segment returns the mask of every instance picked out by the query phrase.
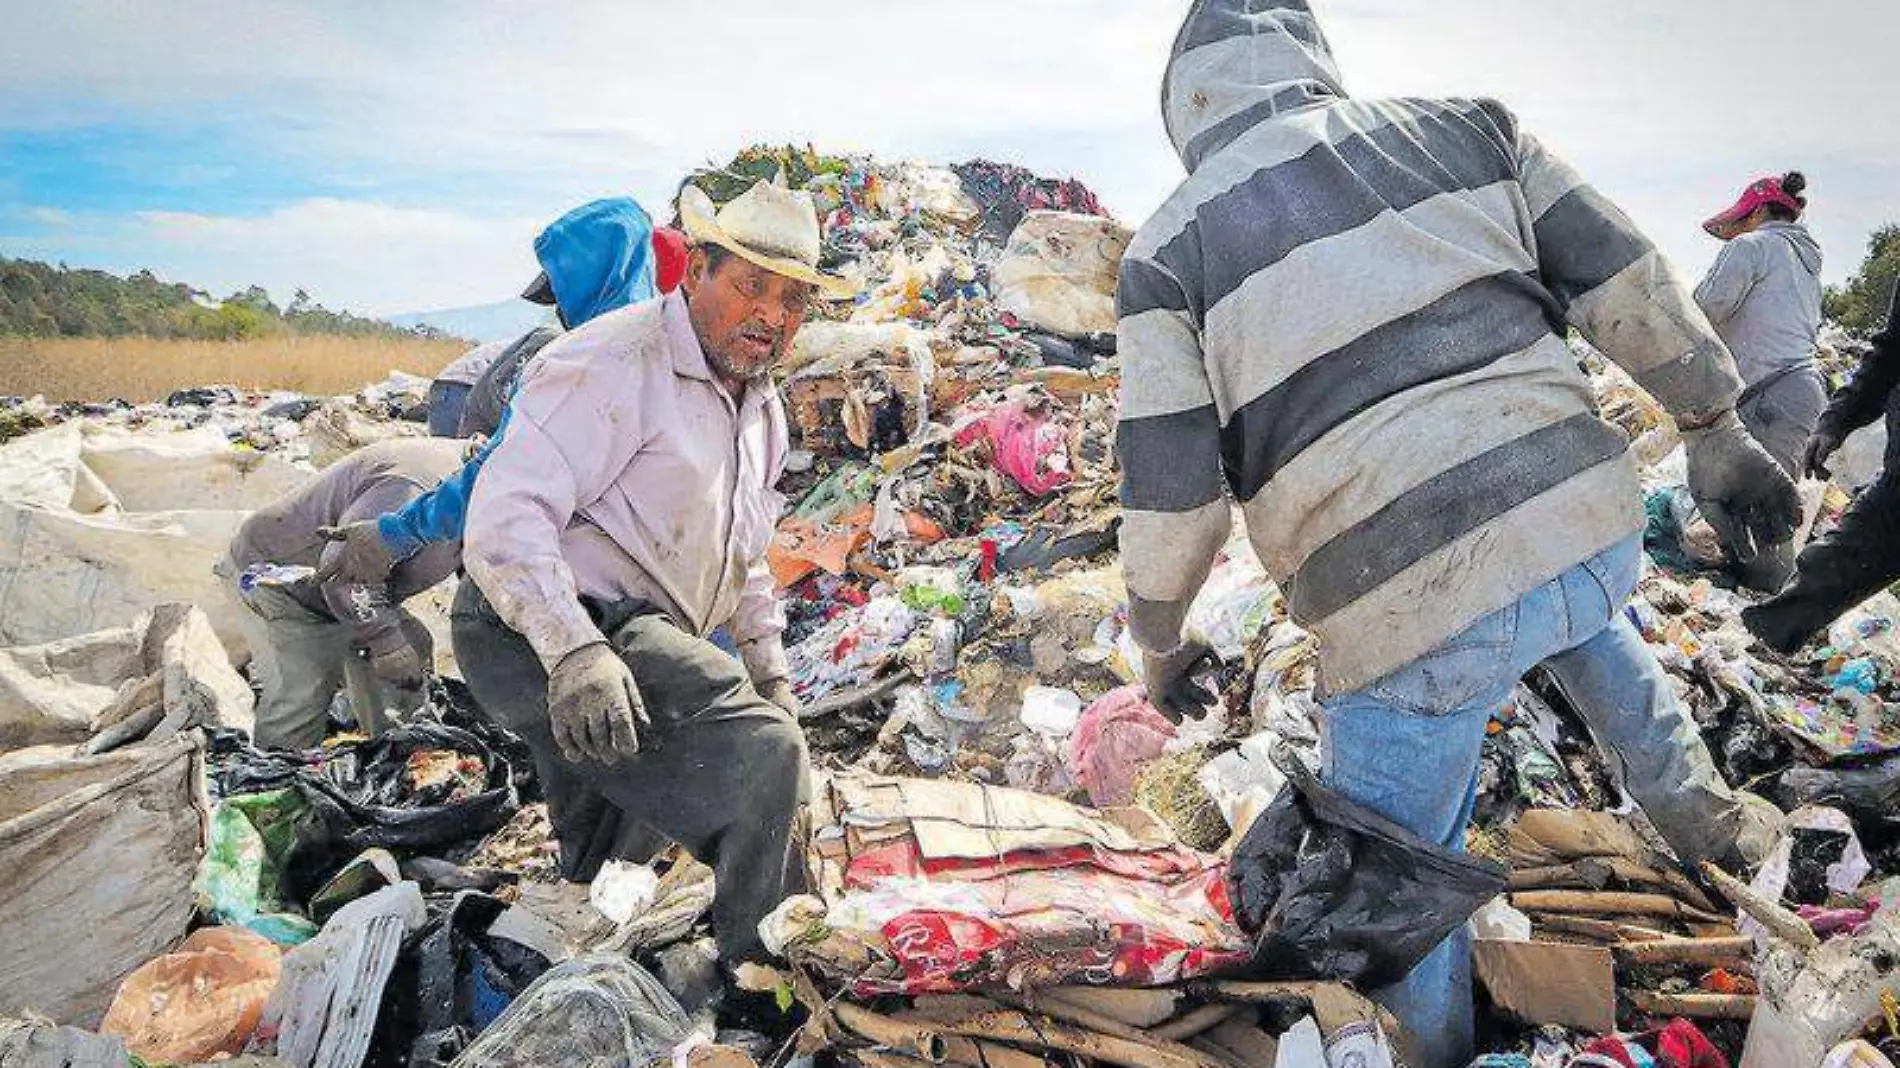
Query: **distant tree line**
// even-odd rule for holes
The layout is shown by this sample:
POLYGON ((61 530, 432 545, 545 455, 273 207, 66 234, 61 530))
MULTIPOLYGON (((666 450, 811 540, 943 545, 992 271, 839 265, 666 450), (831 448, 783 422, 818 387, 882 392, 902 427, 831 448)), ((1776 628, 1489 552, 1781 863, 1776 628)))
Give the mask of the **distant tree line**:
POLYGON ((1870 238, 1867 257, 1857 275, 1844 286, 1827 290, 1825 308, 1827 316, 1855 335, 1864 336, 1879 328, 1886 320, 1896 285, 1900 280, 1900 223, 1878 229, 1870 238))
POLYGON ((278 307, 263 288, 254 286, 216 302, 198 294, 188 284, 163 282, 147 269, 124 278, 109 273, 0 257, 0 337, 142 337, 199 340, 239 340, 290 334, 374 337, 437 336, 430 328, 403 329, 382 321, 325 309, 300 288, 288 306, 278 307))

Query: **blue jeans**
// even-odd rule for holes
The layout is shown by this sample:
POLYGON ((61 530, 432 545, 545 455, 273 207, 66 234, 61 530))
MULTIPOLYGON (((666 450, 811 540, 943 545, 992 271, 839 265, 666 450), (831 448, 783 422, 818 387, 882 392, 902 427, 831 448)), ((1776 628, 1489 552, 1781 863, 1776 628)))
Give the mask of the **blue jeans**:
MULTIPOLYGON (((1544 663, 1583 716, 1606 755, 1623 762, 1630 792, 1685 860, 1724 857, 1733 846, 1740 819, 1739 801, 1718 776, 1707 748, 1624 609, 1640 575, 1641 539, 1635 536, 1568 571, 1506 608, 1489 615, 1408 666, 1359 691, 1322 702, 1322 780, 1345 796, 1390 818, 1425 839, 1461 849, 1476 800, 1481 749, 1490 719, 1505 707, 1521 676, 1544 663)), ((1472 1059, 1473 1025, 1469 929, 1461 929, 1424 960, 1405 980, 1374 995, 1410 1030, 1426 1068, 1460 1068, 1472 1059)))

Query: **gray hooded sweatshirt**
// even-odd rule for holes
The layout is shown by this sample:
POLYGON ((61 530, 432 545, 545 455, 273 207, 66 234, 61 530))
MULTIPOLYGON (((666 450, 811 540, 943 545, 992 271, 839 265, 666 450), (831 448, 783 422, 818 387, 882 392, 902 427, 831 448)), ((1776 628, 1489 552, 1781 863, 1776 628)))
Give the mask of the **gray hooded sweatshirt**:
POLYGON ((1732 407, 1741 387, 1731 358, 1675 273, 1627 217, 1519 128, 1515 115, 1493 100, 1350 99, 1307 0, 1200 0, 1176 40, 1162 95, 1167 129, 1191 175, 1137 236, 1122 267, 1118 297, 1124 386, 1117 447, 1123 470, 1123 555, 1136 640, 1150 651, 1173 648, 1185 613, 1230 530, 1230 497, 1240 503, 1256 552, 1287 593, 1293 616, 1320 636, 1323 683, 1334 693, 1359 689, 1425 654, 1473 623, 1643 528, 1637 474, 1622 434, 1597 419, 1592 391, 1562 336, 1573 325, 1675 413, 1709 414, 1732 407))
POLYGON ((1734 355, 1744 381, 1752 386, 1785 371, 1813 365, 1818 333, 1822 323, 1822 250, 1805 226, 1799 223, 1772 222, 1727 243, 1694 296, 1734 355))

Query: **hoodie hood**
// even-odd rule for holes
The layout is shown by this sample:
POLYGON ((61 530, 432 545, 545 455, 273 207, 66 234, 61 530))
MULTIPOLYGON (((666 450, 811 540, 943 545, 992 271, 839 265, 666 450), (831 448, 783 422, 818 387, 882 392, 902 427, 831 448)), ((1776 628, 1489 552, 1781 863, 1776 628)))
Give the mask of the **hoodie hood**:
POLYGON ((645 211, 631 198, 610 198, 591 202, 566 214, 543 231, 535 241, 535 251, 568 329, 576 328, 600 315, 656 296, 652 222, 645 211))
POLYGON ((1346 97, 1333 54, 1307 0, 1195 0, 1173 47, 1163 86, 1163 117, 1169 135, 1189 171, 1251 128, 1284 113, 1346 97))
POLYGON ((1809 272, 1818 277, 1821 273, 1824 263, 1822 248, 1803 223, 1771 221, 1760 228, 1759 233, 1779 235, 1789 241, 1802 264, 1809 272))

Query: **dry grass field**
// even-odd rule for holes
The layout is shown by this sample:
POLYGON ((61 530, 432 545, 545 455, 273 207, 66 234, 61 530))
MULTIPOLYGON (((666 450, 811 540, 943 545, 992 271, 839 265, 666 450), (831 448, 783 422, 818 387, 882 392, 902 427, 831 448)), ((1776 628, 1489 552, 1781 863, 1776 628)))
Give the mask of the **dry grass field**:
POLYGON ((0 395, 44 396, 50 401, 124 399, 136 402, 162 400, 175 389, 224 383, 252 390, 284 389, 320 395, 347 393, 386 377, 393 369, 429 377, 467 349, 465 342, 337 337, 288 337, 234 342, 186 341, 142 339, 36 339, 0 338, 0 395))

